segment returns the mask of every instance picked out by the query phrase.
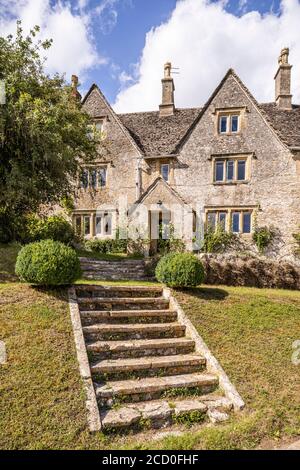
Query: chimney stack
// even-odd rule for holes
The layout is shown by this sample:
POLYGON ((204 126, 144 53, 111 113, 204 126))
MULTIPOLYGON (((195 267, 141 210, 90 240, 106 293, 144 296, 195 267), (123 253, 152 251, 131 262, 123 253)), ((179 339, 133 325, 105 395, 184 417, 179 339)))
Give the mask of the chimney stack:
POLYGON ((76 99, 81 100, 81 95, 78 90, 78 77, 76 75, 72 75, 71 78, 71 85, 72 89, 71 93, 72 97, 76 99))
POLYGON ((174 98, 174 92, 175 88, 173 79, 171 76, 171 69, 172 67, 170 62, 167 62, 164 66, 164 77, 162 80, 162 103, 159 107, 159 116, 164 117, 173 115, 175 111, 174 98))
POLYGON ((275 76, 275 97, 276 105, 281 109, 285 109, 289 110, 292 109, 291 81, 291 71, 292 65, 289 64, 289 48, 283 48, 278 60, 279 67, 275 76))

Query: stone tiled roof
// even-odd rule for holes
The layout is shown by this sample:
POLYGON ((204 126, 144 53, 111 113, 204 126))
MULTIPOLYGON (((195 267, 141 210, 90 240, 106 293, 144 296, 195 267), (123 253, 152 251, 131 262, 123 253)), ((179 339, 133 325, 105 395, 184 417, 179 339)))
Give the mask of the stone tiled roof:
MULTIPOLYGON (((175 154, 181 141, 188 132, 192 125, 199 116, 201 112, 202 108, 188 108, 184 109, 177 109, 173 116, 159 118, 159 112, 144 112, 124 114, 119 114, 119 119, 127 129, 139 147, 146 156, 159 156, 175 154)), ((284 143, 290 147, 300 147, 300 105, 293 105, 293 110, 283 110, 278 108, 274 102, 268 103, 257 104, 264 114, 270 124, 284 143)))
POLYGON ((179 143, 201 111, 201 108, 189 108, 185 109, 176 109, 175 114, 171 116, 159 118, 159 112, 145 112, 125 114, 118 114, 119 118, 146 156, 151 156, 170 155, 176 153, 176 149, 179 143))
POLYGON ((260 104, 260 108, 267 114, 268 120, 272 126, 276 131, 280 137, 288 146, 293 147, 300 147, 300 105, 293 105, 293 110, 286 110, 278 109, 275 103, 264 103, 260 104))

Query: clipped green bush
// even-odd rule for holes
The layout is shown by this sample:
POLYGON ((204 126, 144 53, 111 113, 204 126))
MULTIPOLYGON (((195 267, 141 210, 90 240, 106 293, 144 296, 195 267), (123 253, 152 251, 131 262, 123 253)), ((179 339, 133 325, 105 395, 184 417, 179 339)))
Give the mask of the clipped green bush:
POLYGON ((95 238, 85 241, 85 246, 86 251, 90 251, 103 254, 112 252, 112 250, 113 240, 109 239, 102 239, 95 238))
POLYGON ((19 252, 16 263, 15 271, 21 280, 32 284, 48 286, 61 285, 67 285, 72 283, 81 276, 80 262, 77 254, 75 250, 59 242, 51 240, 43 240, 43 241, 32 243, 24 246, 19 252))
POLYGON ((190 253, 169 253, 162 258, 157 265, 155 272, 156 278, 159 282, 163 283, 170 287, 178 288, 191 287, 196 286, 202 283, 205 275, 203 266, 200 260, 194 255, 190 253))
POLYGON ((74 242, 76 238, 74 230, 72 226, 63 216, 57 215, 41 218, 36 215, 31 215, 26 217, 26 223, 25 232, 23 236, 23 242, 28 243, 43 240, 51 239, 55 241, 59 241, 65 244, 70 244, 74 242))

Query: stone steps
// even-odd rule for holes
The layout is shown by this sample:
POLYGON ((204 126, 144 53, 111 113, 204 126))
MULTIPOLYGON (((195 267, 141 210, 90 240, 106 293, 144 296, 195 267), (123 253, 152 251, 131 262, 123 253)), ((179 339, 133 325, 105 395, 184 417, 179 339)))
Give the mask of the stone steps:
POLYGON ((218 386, 218 379, 214 375, 203 372, 201 373, 183 374, 172 376, 164 376, 160 377, 128 380, 110 381, 100 384, 96 384, 95 388, 98 401, 102 406, 111 407, 120 400, 123 402, 129 402, 146 401, 156 399, 168 394, 172 397, 186 393, 190 390, 200 395, 209 393, 215 390, 218 386))
POLYGON ((139 310, 145 310, 149 309, 156 310, 165 310, 169 305, 169 301, 166 299, 159 297, 160 298, 144 297, 125 297, 127 298, 117 297, 113 298, 109 297, 78 297, 78 303, 80 304, 80 308, 84 311, 93 310, 119 310, 121 305, 122 310, 128 309, 129 310, 137 310, 137 306, 139 310))
POLYGON ((163 339, 144 340, 120 341, 100 341, 87 344, 87 350, 94 355, 93 357, 100 359, 109 359, 133 357, 158 356, 181 354, 187 354, 193 352, 195 347, 195 341, 185 338, 165 338, 163 339))
POLYGON ((105 375, 105 379, 129 377, 133 375, 136 377, 155 376, 163 374, 167 376, 182 373, 182 374, 194 372, 201 370, 205 367, 206 362, 205 359, 197 355, 193 355, 177 355, 169 356, 147 357, 103 360, 91 365, 91 371, 93 375, 101 376, 105 375))
POLYGON ((84 326, 96 323, 120 323, 120 321, 127 323, 149 323, 154 321, 159 323, 164 322, 170 323, 177 320, 177 312, 170 310, 132 310, 102 311, 82 311, 81 314, 82 321, 84 326))
POLYGON ((146 262, 143 260, 131 260, 113 261, 99 260, 84 258, 80 258, 81 267, 83 272, 83 276, 88 279, 101 280, 147 280, 151 279, 146 270, 146 262))
POLYGON ((129 428, 142 429, 146 422, 148 427, 159 427, 192 420, 201 422, 205 419, 218 421, 226 418, 224 411, 219 411, 215 403, 222 403, 222 397, 212 395, 219 387, 218 376, 206 372, 206 360, 195 352, 195 341, 186 336, 186 326, 178 321, 177 311, 170 308, 169 300, 163 297, 161 287, 119 286, 102 286, 84 285, 76 287, 83 332, 90 363, 90 367, 102 422, 103 429, 108 431, 129 428))
POLYGON ((204 422, 208 418, 211 422, 222 421, 228 419, 228 413, 232 408, 232 404, 228 399, 221 397, 217 397, 213 400, 194 399, 192 400, 159 400, 147 402, 141 402, 121 406, 117 409, 106 409, 101 412, 101 421, 104 430, 111 431, 134 427, 141 430, 149 427, 160 428, 166 425, 188 423, 204 422))
POLYGON ((105 324, 101 323, 83 327, 83 331, 86 339, 91 340, 110 340, 138 339, 147 338, 151 339, 156 338, 182 337, 185 333, 185 326, 178 323, 165 323, 143 324, 105 324))

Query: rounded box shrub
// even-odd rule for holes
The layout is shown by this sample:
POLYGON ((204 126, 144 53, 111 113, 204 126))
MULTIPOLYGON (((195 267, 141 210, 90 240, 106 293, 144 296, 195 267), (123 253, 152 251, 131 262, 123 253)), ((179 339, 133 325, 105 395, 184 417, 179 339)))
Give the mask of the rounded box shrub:
POLYGON ((171 253, 164 256, 158 263, 155 271, 156 279, 160 282, 165 284, 170 287, 180 288, 197 286, 203 282, 205 274, 204 272, 204 268, 201 262, 197 257, 190 253, 171 253))
POLYGON ((43 240, 43 241, 32 243, 24 246, 19 252, 16 263, 15 271, 21 280, 32 284, 49 286, 58 285, 66 285, 70 284, 80 277, 81 273, 80 262, 77 254, 75 250, 67 246, 62 243, 51 240, 43 240))

